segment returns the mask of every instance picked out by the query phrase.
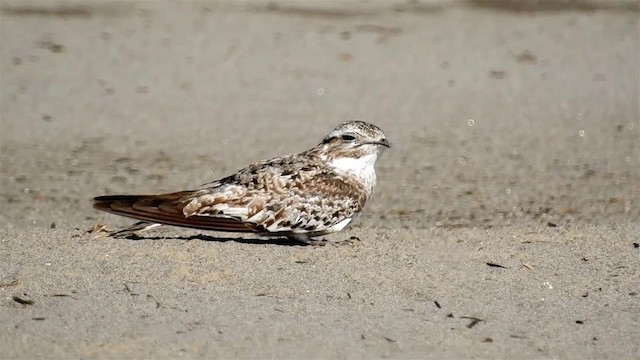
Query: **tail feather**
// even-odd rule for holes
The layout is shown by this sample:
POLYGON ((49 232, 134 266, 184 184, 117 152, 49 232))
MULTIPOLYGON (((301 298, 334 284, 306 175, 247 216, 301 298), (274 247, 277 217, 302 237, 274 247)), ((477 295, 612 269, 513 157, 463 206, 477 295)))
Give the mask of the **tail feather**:
POLYGON ((93 207, 96 209, 118 215, 161 224, 217 231, 238 232, 255 232, 256 230, 249 225, 233 218, 220 216, 200 216, 198 215, 186 217, 182 211, 182 206, 180 200, 191 193, 189 190, 181 192, 158 195, 114 195, 95 197, 93 207))

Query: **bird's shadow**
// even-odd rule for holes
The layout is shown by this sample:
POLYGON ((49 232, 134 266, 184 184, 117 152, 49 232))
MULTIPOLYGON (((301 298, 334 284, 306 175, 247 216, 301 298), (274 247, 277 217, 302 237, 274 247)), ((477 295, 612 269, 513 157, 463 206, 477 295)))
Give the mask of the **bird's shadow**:
MULTIPOLYGON (((231 241, 244 244, 265 245, 292 246, 314 246, 313 244, 309 244, 284 237, 264 238, 244 238, 238 237, 234 238, 228 237, 218 237, 201 234, 186 236, 142 236, 135 234, 129 234, 122 236, 111 236, 112 238, 136 241, 147 240, 184 240, 188 241, 195 240, 217 242, 223 243, 231 241)), ((319 242, 316 246, 323 244, 325 242, 319 242)))

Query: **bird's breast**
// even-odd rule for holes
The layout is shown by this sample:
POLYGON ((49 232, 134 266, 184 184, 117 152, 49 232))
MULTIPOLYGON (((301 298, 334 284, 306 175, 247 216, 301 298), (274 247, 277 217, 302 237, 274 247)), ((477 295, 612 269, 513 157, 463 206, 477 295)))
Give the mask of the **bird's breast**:
POLYGON ((349 157, 341 157, 333 159, 329 162, 330 166, 337 172, 353 178, 364 185, 369 195, 372 194, 376 183, 376 175, 374 166, 377 156, 373 153, 372 155, 368 155, 357 158, 349 157))

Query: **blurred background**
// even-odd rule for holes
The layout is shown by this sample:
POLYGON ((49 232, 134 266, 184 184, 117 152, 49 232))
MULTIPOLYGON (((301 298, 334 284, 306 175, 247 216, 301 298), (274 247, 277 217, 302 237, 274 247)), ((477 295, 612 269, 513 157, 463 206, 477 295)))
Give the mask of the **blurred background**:
POLYGON ((554 226, 571 223, 613 223, 638 221, 640 214, 639 6, 637 1, 589 0, 424 0, 420 1, 183 1, 177 2, 1 1, 0 108, 0 222, 24 226, 81 228, 96 223, 125 224, 129 221, 94 212, 89 201, 93 196, 114 193, 153 193, 186 189, 226 175, 251 162, 308 149, 340 122, 359 118, 383 127, 394 147, 379 161, 377 194, 359 223, 426 228, 441 226, 489 226, 531 222, 554 226))

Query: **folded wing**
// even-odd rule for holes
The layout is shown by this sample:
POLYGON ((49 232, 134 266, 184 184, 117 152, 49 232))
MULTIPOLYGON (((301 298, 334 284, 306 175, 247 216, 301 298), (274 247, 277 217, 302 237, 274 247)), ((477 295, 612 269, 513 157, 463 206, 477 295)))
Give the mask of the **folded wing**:
POLYGON ((185 216, 182 209, 184 205, 183 199, 193 194, 191 191, 173 193, 158 195, 124 195, 102 196, 94 198, 94 208, 100 210, 107 212, 140 220, 169 225, 217 231, 240 232, 254 232, 255 230, 250 226, 237 219, 223 215, 212 217, 213 216, 199 215, 185 216))

